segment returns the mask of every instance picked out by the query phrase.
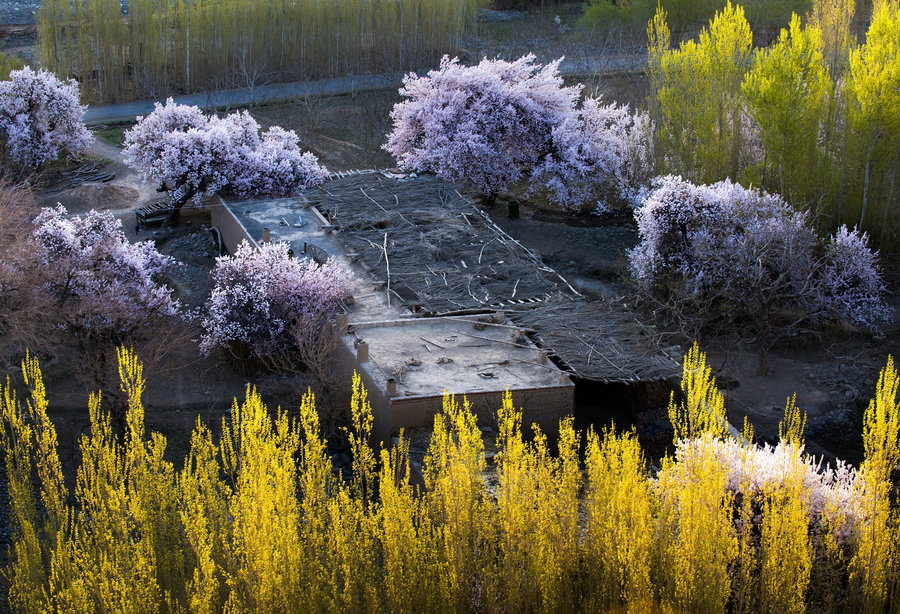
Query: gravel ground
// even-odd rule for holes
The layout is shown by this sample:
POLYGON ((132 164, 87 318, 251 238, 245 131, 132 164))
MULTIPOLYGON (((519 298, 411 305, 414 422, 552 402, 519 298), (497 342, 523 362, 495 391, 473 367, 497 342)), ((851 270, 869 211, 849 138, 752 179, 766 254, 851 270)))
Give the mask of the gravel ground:
POLYGON ((40 0, 0 0, 0 24, 29 24, 35 22, 35 11, 40 7, 40 0))

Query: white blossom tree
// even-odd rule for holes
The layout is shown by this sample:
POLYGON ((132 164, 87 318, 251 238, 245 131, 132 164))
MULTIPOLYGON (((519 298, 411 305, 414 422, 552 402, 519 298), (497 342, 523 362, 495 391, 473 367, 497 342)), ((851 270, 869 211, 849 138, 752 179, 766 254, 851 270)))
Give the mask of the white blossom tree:
POLYGON ((300 151, 297 134, 275 126, 259 136, 260 126, 247 111, 233 113, 223 117, 207 116, 197 107, 176 104, 170 97, 164 105, 156 104, 153 113, 139 119, 134 127, 126 132, 124 154, 126 163, 147 178, 160 182, 168 190, 173 206, 173 221, 177 219, 180 208, 188 202, 199 203, 202 198, 220 191, 228 191, 242 197, 257 196, 281 196, 320 184, 328 174, 313 154, 300 151))
POLYGON ((328 333, 327 323, 350 293, 351 274, 331 260, 322 265, 310 260, 295 259, 288 254, 288 244, 280 242, 268 243, 257 249, 243 241, 233 256, 218 257, 213 275, 214 286, 208 301, 201 347, 206 353, 219 346, 241 362, 257 361, 276 369, 289 368, 298 361, 314 371, 320 370, 325 357, 323 343, 328 333))
POLYGON ((824 241, 814 233, 807 215, 796 211, 779 196, 744 188, 727 180, 711 185, 695 185, 679 177, 669 176, 659 180, 656 189, 635 213, 641 242, 630 254, 631 271, 646 297, 661 302, 668 314, 702 325, 713 323, 734 327, 756 341, 760 359, 759 373, 767 373, 766 353, 782 339, 830 322, 840 322, 864 328, 875 328, 889 318, 877 256, 868 247, 866 234, 844 228, 824 241))
POLYGON ((64 206, 43 209, 36 218, 26 255, 16 264, 20 275, 35 280, 26 290, 32 294, 33 311, 30 315, 34 325, 42 327, 44 337, 53 337, 53 329, 77 341, 94 384, 101 386, 108 375, 107 367, 115 363, 115 349, 122 345, 135 346, 151 338, 165 339, 168 331, 184 314, 179 302, 172 297, 172 290, 161 282, 161 277, 176 265, 173 259, 158 252, 151 241, 132 243, 126 238, 120 221, 108 213, 92 211, 83 216, 69 217, 64 206))
POLYGON ((0 141, 6 154, 14 163, 33 168, 37 167, 57 159, 64 154, 78 154, 89 148, 94 139, 83 123, 85 107, 80 105, 78 86, 74 80, 61 81, 53 74, 43 69, 35 71, 28 67, 11 71, 8 80, 0 81, 0 141))
POLYGON ((646 197, 652 165, 651 156, 651 125, 648 115, 640 113, 631 114, 628 105, 604 104, 599 98, 586 98, 583 105, 552 130, 551 152, 542 159, 535 169, 530 179, 530 192, 544 192, 553 204, 573 211, 590 210, 600 213, 620 204, 636 206, 646 197))
POLYGON ((396 157, 402 167, 420 171, 432 172, 451 182, 465 185, 482 193, 489 203, 501 192, 529 177, 529 173, 552 149, 552 132, 574 113, 581 87, 565 87, 558 71, 560 59, 543 66, 535 62, 535 56, 530 54, 512 62, 486 59, 475 66, 467 67, 445 55, 438 70, 430 71, 426 76, 406 75, 400 94, 408 99, 396 104, 391 114, 395 126, 384 148, 396 157))
POLYGON ((394 156, 401 167, 421 172, 431 172, 481 193, 488 204, 493 203, 498 194, 526 181, 528 193, 544 193, 554 203, 570 210, 605 209, 604 201, 634 203, 649 174, 649 120, 643 115, 631 115, 627 106, 603 105, 600 100, 589 98, 579 107, 582 85, 566 87, 558 70, 562 58, 545 65, 537 64, 532 54, 511 62, 486 59, 471 68, 445 56, 439 68, 423 76, 407 75, 399 94, 407 99, 395 105, 391 115, 394 127, 384 148, 394 156))

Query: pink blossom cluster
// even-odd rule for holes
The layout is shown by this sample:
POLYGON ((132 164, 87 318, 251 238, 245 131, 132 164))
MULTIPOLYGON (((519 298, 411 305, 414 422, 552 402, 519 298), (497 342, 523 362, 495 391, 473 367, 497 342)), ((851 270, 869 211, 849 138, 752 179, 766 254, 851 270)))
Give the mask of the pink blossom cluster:
POLYGON ((207 315, 203 321, 205 332, 200 346, 206 353, 217 347, 231 348, 236 345, 247 347, 258 357, 266 357, 288 351, 304 338, 318 336, 327 322, 350 293, 351 274, 331 259, 322 266, 311 260, 301 260, 290 257, 287 243, 279 242, 265 244, 257 249, 243 241, 233 256, 218 257, 213 275, 214 286, 207 304, 207 315))
POLYGON ((799 309, 810 323, 823 319, 835 319, 862 326, 876 326, 889 317, 877 257, 868 247, 866 235, 844 228, 824 242, 814 231, 806 214, 795 210, 779 196, 743 187, 728 180, 711 185, 695 185, 677 176, 667 176, 657 180, 656 188, 635 213, 641 242, 630 254, 631 272, 645 289, 677 293, 687 302, 725 302, 748 317, 768 316, 773 309, 799 309))
POLYGON ((820 300, 833 312, 846 314, 847 320, 870 328, 875 327, 890 318, 890 310, 882 298, 885 290, 876 253, 868 248, 867 236, 856 229, 851 231, 843 225, 838 231, 827 239, 822 277, 828 282, 822 286, 820 300))
POLYGON ((261 196, 276 197, 295 191, 317 186, 328 176, 328 172, 312 153, 300 151, 296 134, 292 131, 284 130, 276 125, 265 131, 256 147, 241 153, 241 159, 230 185, 232 191, 241 196, 261 196))
POLYGON ((531 192, 546 192, 553 202, 571 209, 595 208, 602 197, 633 202, 639 194, 636 182, 643 181, 648 171, 649 120, 643 115, 631 115, 626 107, 602 104, 601 100, 589 99, 579 108, 581 86, 564 87, 558 68, 562 58, 543 66, 531 54, 514 61, 485 59, 471 68, 445 56, 438 70, 430 71, 426 76, 406 75, 400 94, 406 98, 392 109, 393 129, 384 148, 396 157, 401 167, 422 172, 432 172, 452 182, 467 185, 490 198, 526 180, 531 192))
POLYGON ((151 241, 132 243, 123 234, 121 221, 108 213, 92 211, 83 216, 69 217, 65 208, 61 206, 42 209, 34 221, 35 229, 31 237, 30 256, 41 277, 41 292, 56 304, 66 306, 59 310, 65 320, 59 324, 67 331, 82 335, 111 337, 119 343, 124 342, 133 331, 150 318, 158 316, 167 317, 180 314, 180 304, 171 297, 171 289, 157 280, 175 265, 175 260, 158 252, 151 241))
POLYGON ((860 521, 858 497, 862 494, 858 487, 856 470, 840 460, 833 466, 823 466, 822 461, 804 454, 802 446, 793 443, 781 442, 774 446, 767 444, 761 446, 748 444, 733 438, 719 439, 708 436, 679 442, 676 447, 676 460, 681 464, 700 457, 714 457, 726 474, 728 491, 761 501, 763 494, 780 490, 799 481, 799 491, 804 500, 810 525, 814 532, 829 530, 840 544, 846 544, 851 540, 854 526, 860 521))
POLYGON ((552 130, 570 116, 577 103, 580 87, 565 87, 557 70, 561 59, 541 67, 530 54, 512 62, 486 59, 474 67, 462 66, 456 58, 443 57, 439 70, 432 70, 425 76, 407 75, 399 94, 409 99, 396 104, 391 114, 395 126, 384 148, 394 155, 403 168, 433 172, 452 182, 466 184, 487 195, 494 195, 525 178, 527 170, 537 165, 542 155, 549 151, 552 130))
POLYGON ((156 104, 153 113, 141 118, 126 134, 124 153, 126 163, 140 172, 144 177, 158 181, 167 187, 173 202, 193 201, 197 203, 205 197, 221 190, 228 190, 241 197, 258 196, 281 196, 320 184, 328 174, 313 154, 301 152, 296 133, 275 126, 259 136, 260 126, 247 111, 233 113, 221 118, 205 115, 195 106, 178 105, 170 97, 164 105, 156 104))
POLYGON ((553 203, 571 210, 581 210, 587 207, 599 213, 608 210, 608 203, 619 203, 629 206, 636 206, 646 197, 652 165, 651 156, 651 123, 648 115, 641 113, 632 114, 627 105, 603 104, 601 99, 586 98, 583 105, 552 130, 552 152, 543 159, 535 169, 531 179, 531 192, 543 191, 553 203))
POLYGON ((54 74, 42 69, 36 72, 29 67, 11 71, 9 80, 0 81, 0 137, 8 154, 13 161, 31 167, 36 167, 59 158, 63 154, 77 154, 89 148, 93 142, 93 137, 82 121, 86 107, 80 105, 78 84, 73 80, 61 82, 54 74))

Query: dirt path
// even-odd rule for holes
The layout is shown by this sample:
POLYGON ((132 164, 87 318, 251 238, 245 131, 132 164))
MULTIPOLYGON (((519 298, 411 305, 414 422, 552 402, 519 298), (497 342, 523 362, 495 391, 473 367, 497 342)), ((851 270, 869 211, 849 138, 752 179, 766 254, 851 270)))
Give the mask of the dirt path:
POLYGON ((104 170, 114 173, 115 177, 109 182, 87 182, 70 189, 44 191, 36 196, 40 206, 52 206, 58 203, 63 205, 72 214, 84 213, 92 209, 108 212, 121 219, 127 228, 133 224, 133 211, 146 204, 164 199, 165 196, 157 192, 155 184, 142 180, 134 170, 125 165, 121 148, 98 137, 86 156, 88 161, 104 162, 104 170))

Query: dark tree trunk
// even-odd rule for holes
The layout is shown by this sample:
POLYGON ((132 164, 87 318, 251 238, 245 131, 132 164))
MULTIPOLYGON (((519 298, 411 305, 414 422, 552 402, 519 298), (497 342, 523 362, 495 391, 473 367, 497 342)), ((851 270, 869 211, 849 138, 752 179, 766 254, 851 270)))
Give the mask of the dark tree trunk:
MULTIPOLYGON (((201 186, 199 190, 187 192, 179 199, 171 202, 171 208, 164 224, 165 227, 176 227, 180 219, 180 211, 196 194, 201 193, 204 189, 205 182, 201 182, 201 186)), ((176 188, 182 186, 183 182, 180 182, 176 188)), ((170 195, 172 192, 170 189, 170 195)))
POLYGON ((176 227, 180 219, 180 212, 183 206, 183 201, 178 203, 172 203, 172 207, 169 211, 164 223, 164 227, 176 227))
POLYGON ((767 351, 761 347, 758 353, 758 365, 757 376, 767 376, 769 369, 767 358, 767 351))

